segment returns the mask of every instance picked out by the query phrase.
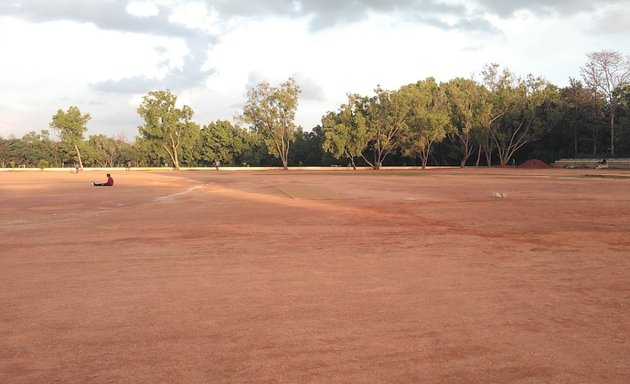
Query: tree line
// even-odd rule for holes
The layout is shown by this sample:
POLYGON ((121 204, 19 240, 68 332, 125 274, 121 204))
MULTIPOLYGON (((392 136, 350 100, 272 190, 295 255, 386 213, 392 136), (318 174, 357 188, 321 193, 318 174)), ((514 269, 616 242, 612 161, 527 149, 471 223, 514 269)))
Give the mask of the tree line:
POLYGON ((521 77, 496 64, 486 65, 481 72, 481 80, 458 78, 439 83, 431 77, 390 91, 377 86, 372 95, 348 94, 346 102, 323 115, 320 123, 308 132, 294 123, 300 91, 298 84, 291 78, 276 87, 264 81, 249 90, 242 112, 231 121, 218 120, 202 126, 193 120, 194 112, 190 106, 177 107, 177 97, 169 90, 150 91, 136 110, 143 121, 132 144, 121 138, 93 135, 85 138, 90 115, 72 106, 53 115, 49 127, 59 138, 53 139, 50 129, 27 133, 21 138, 0 138, 0 167, 115 167, 130 163, 136 166, 166 166, 175 168, 220 165, 239 166, 274 166, 331 165, 368 166, 377 169, 385 165, 502 165, 535 158, 550 162, 563 158, 592 157, 630 157, 630 59, 615 50, 588 53, 588 60, 581 70, 581 80, 571 78, 567 87, 560 88, 542 78, 531 75, 521 77))

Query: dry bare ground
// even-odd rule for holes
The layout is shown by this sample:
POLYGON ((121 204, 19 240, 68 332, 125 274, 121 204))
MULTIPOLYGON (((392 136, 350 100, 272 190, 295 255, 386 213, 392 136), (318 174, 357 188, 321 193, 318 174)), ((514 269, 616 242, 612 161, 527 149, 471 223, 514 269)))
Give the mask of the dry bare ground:
POLYGON ((105 178, 99 173, 3 172, 0 179, 0 383, 619 383, 630 383, 630 184, 629 173, 617 172, 618 178, 583 178, 587 170, 435 169, 426 171, 336 172, 277 171, 115 172, 115 187, 92 188, 89 180, 105 178))

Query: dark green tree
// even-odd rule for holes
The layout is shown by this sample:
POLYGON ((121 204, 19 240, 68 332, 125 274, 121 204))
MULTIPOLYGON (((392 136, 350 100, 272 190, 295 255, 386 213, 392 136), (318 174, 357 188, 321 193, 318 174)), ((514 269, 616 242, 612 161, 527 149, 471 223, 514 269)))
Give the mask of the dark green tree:
POLYGON ((604 108, 603 102, 604 100, 596 96, 579 81, 571 78, 569 86, 560 90, 561 109, 562 111, 561 124, 563 132, 563 136, 572 149, 566 154, 576 158, 581 154, 589 154, 597 157, 602 125, 604 108), (591 143, 590 148, 586 148, 582 143, 591 143))
POLYGON ((238 165, 241 157, 251 148, 251 134, 245 129, 234 125, 230 122, 226 120, 218 120, 205 126, 201 130, 200 139, 199 154, 202 161, 207 165, 211 165, 218 161, 222 164, 238 165))

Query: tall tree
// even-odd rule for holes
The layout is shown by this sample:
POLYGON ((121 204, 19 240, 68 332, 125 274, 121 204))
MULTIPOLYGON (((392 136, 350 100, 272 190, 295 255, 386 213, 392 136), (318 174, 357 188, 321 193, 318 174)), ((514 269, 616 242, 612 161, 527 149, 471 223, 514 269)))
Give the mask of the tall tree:
POLYGON ((617 114, 617 119, 619 138, 620 144, 617 149, 618 153, 630 154, 630 83, 616 89, 616 92, 620 101, 617 114))
POLYGON ((434 78, 428 78, 422 81, 402 87, 400 91, 404 97, 409 109, 407 117, 407 124, 410 131, 404 143, 404 154, 411 156, 420 156, 422 169, 426 168, 433 144, 442 140, 445 136, 450 123, 444 87, 439 85, 434 78))
POLYGON ((363 154, 370 140, 370 136, 366 124, 366 119, 361 110, 360 111, 359 95, 348 95, 348 103, 341 106, 338 112, 330 112, 322 118, 322 126, 324 137, 323 150, 338 158, 343 156, 347 157, 354 170, 356 170, 355 157, 362 157, 370 166, 375 167, 363 154))
POLYGON ((541 78, 530 75, 525 80, 517 77, 508 70, 498 73, 496 65, 485 67, 483 74, 486 84, 491 90, 491 101, 493 105, 493 110, 488 116, 487 125, 490 129, 490 135, 496 147, 501 166, 506 166, 515 153, 526 144, 539 139, 559 118, 559 111, 557 107, 559 100, 559 94, 558 89, 541 78))
POLYGON ((77 160, 81 169, 83 169, 83 164, 79 147, 83 144, 83 136, 87 130, 86 124, 92 117, 88 114, 82 114, 77 106, 70 106, 65 113, 63 110, 59 109, 52 119, 50 127, 59 133, 62 144, 73 147, 76 152, 77 160))
POLYGON ((181 109, 176 107, 177 97, 169 90, 150 91, 145 97, 144 95, 142 104, 137 108, 137 112, 144 121, 144 125, 139 127, 141 137, 154 143, 166 153, 170 159, 175 169, 180 170, 180 165, 181 155, 180 151, 183 145, 193 146, 192 142, 196 137, 197 125, 191 121, 192 117, 194 113, 191 107, 184 105, 181 109))
POLYGON ((490 106, 487 102, 487 90, 475 81, 470 79, 456 78, 445 84, 445 88, 451 121, 448 132, 449 139, 461 154, 460 167, 465 167, 467 161, 472 154, 475 146, 475 138, 482 135, 475 135, 476 131, 483 129, 481 122, 485 119, 490 112, 490 106))
POLYGON ((367 124, 371 147, 373 154, 373 169, 380 169, 386 157, 398 149, 407 138, 409 132, 409 128, 407 124, 407 119, 410 107, 405 95, 398 91, 383 90, 379 85, 375 90, 376 95, 368 99, 366 104, 362 109, 367 115, 367 124))
POLYGON ((615 156, 615 121, 616 111, 620 101, 615 89, 622 87, 630 82, 630 57, 624 57, 620 52, 604 50, 587 54, 589 60, 581 69, 581 73, 587 87, 607 101, 608 107, 610 130, 610 152, 611 156, 615 156))
POLYGON ((294 122, 300 89, 294 79, 290 78, 278 87, 272 87, 268 82, 263 82, 248 91, 248 99, 243 108, 243 112, 239 120, 250 126, 252 130, 261 135, 265 142, 270 153, 281 159, 284 169, 288 170, 288 157, 290 145, 294 140, 297 128, 294 122))
POLYGON ((589 136, 588 140, 592 143, 590 152, 592 156, 597 156, 598 152, 599 135, 600 127, 599 123, 602 116, 603 99, 597 97, 578 80, 570 78, 569 86, 560 90, 562 114, 562 126, 565 131, 565 136, 571 139, 573 156, 577 159, 579 152, 586 152, 580 148, 580 140, 585 141, 585 136, 589 136))

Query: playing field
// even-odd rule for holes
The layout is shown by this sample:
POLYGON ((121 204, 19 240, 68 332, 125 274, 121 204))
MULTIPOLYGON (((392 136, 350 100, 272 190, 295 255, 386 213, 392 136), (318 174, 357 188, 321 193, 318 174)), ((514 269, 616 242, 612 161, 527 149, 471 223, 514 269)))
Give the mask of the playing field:
POLYGON ((424 171, 251 171, 113 172, 115 187, 91 187, 90 180, 104 181, 106 172, 0 172, 0 383, 585 383, 630 383, 630 172, 617 171, 618 178, 581 177, 586 174, 603 175, 596 170, 435 169, 424 171))

